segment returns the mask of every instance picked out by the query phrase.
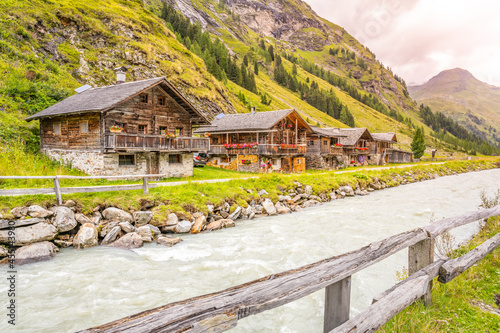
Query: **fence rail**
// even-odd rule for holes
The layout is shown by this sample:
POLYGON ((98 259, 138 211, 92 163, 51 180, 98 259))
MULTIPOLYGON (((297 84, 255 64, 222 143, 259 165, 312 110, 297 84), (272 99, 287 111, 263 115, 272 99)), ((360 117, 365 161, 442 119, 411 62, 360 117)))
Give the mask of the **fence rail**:
POLYGON ((191 152, 208 151, 210 147, 210 142, 208 138, 187 137, 167 138, 165 136, 155 135, 127 134, 122 133, 118 134, 110 134, 105 136, 105 148, 108 150, 132 150, 163 151, 187 151, 191 152))
POLYGON ((54 187, 50 188, 24 188, 0 190, 0 196, 19 195, 48 194, 55 194, 58 205, 62 205, 62 193, 89 193, 115 191, 143 190, 143 194, 148 194, 150 188, 155 188, 158 184, 149 184, 149 179, 159 178, 167 176, 166 174, 152 174, 150 175, 133 175, 111 176, 68 176, 64 175, 50 176, 0 176, 0 180, 7 179, 52 179, 54 183, 54 187), (83 187, 60 187, 60 179, 142 179, 142 184, 132 185, 87 186, 83 187))
POLYGON ((500 205, 493 208, 470 213, 436 222, 426 227, 402 233, 368 245, 360 249, 292 270, 272 275, 222 291, 169 304, 149 310, 96 327, 80 331, 80 333, 113 332, 222 332, 237 326, 238 320, 294 301, 321 289, 325 288, 324 332, 372 332, 378 329, 395 315, 418 299, 423 297, 428 305, 432 291, 432 280, 439 276, 439 282, 446 282, 483 258, 500 244, 500 235, 495 236, 474 250, 457 259, 433 261, 434 239, 446 231, 485 218, 500 215, 500 205), (406 248, 409 248, 409 269, 411 276, 385 292, 374 298, 374 303, 365 311, 349 320, 350 291, 352 275, 406 248))

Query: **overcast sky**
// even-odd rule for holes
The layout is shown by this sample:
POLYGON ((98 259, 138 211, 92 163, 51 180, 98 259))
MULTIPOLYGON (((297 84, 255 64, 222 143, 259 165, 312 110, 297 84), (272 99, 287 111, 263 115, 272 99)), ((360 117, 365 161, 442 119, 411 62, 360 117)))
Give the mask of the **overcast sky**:
POLYGON ((321 16, 345 28, 348 32, 373 51, 384 64, 392 68, 395 73, 404 78, 408 85, 422 84, 443 70, 459 67, 468 70, 480 80, 500 87, 500 18, 500 1, 488 0, 316 0, 304 0, 321 16))

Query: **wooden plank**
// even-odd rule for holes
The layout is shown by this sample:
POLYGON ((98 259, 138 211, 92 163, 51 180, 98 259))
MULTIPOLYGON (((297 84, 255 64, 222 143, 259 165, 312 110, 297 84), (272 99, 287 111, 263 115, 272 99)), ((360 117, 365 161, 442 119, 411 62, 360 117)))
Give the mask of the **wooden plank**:
POLYGON ((429 235, 433 239, 447 231, 479 220, 495 216, 500 214, 500 205, 489 209, 485 209, 469 213, 456 217, 449 218, 445 219, 435 222, 424 228, 424 229, 429 235))
POLYGON ((324 332, 328 332, 349 320, 350 310, 351 279, 351 276, 350 276, 333 284, 325 288, 325 298, 324 321, 324 332))
MULTIPOLYGON (((240 319, 266 311, 294 301, 348 277, 357 272, 382 260, 426 238, 426 233, 421 229, 416 229, 411 231, 399 234, 378 242, 373 243, 360 249, 293 270, 273 275, 219 292, 173 303, 146 311, 93 328, 81 331, 86 332, 194 332, 193 327, 201 322, 221 315, 234 316, 240 319)), ((223 332, 212 326, 208 331, 215 332, 223 332)))
POLYGON ((430 265, 412 275, 406 279, 400 282, 389 289, 381 293, 373 298, 372 303, 373 304, 377 302, 392 292, 402 284, 407 283, 409 279, 414 279, 421 276, 428 275, 430 279, 436 278, 439 274, 439 269, 447 260, 441 259, 436 261, 430 265))
POLYGON ((368 333, 376 331, 393 317, 426 293, 428 284, 431 279, 428 275, 423 275, 416 278, 406 280, 395 289, 377 302, 371 305, 367 310, 340 326, 329 332, 333 333, 358 332, 368 333))
POLYGON ((456 277, 464 272, 469 268, 481 260, 495 249, 500 245, 500 233, 499 233, 482 244, 461 257, 447 261, 440 269, 438 281, 442 283, 448 283, 456 277))
MULTIPOLYGON (((434 260, 434 240, 428 238, 409 247, 408 252, 408 266, 409 264, 408 273, 410 276, 431 264, 434 260)), ((427 292, 423 298, 425 306, 430 306, 432 302, 432 281, 430 281, 427 292)))
POLYGON ((52 179, 56 176, 0 176, 0 179, 52 179))
POLYGON ((56 196, 56 200, 58 205, 62 205, 63 201, 62 202, 61 189, 59 181, 59 178, 56 176, 54 179, 54 189, 56 196))
POLYGON ((23 188, 19 189, 0 190, 0 196, 11 196, 24 195, 45 194, 54 194, 55 192, 54 188, 40 188, 32 189, 26 188, 23 188))
MULTIPOLYGON (((105 186, 82 187, 69 187, 61 188, 61 193, 94 193, 99 192, 118 191, 139 190, 143 190, 143 184, 138 184, 136 185, 127 185, 105 186)), ((157 187, 157 184, 149 184, 148 188, 153 188, 157 187)))
POLYGON ((142 188, 143 190, 143 194, 145 195, 149 194, 148 181, 148 177, 143 177, 143 184, 142 188))

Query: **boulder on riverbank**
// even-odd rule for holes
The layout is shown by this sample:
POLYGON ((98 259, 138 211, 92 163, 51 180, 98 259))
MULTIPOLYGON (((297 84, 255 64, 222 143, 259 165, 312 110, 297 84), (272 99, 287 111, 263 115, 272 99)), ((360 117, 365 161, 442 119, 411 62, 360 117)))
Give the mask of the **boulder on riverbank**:
MULTIPOLYGON (((54 239, 58 233, 57 228, 50 224, 43 222, 32 225, 24 227, 15 228, 15 240, 13 244, 15 246, 21 246, 28 245, 34 243, 46 241, 50 241, 54 239)), ((0 230, 0 244, 9 244, 9 229, 0 230)))
POLYGON ((55 215, 51 223, 56 227, 59 232, 66 232, 71 230, 75 228, 78 224, 75 218, 75 214, 70 208, 63 206, 56 207, 52 207, 51 210, 55 215))
POLYGON ((107 220, 111 220, 119 222, 129 222, 133 224, 134 220, 131 214, 120 209, 113 207, 111 207, 106 209, 102 212, 102 216, 107 220))
POLYGON ((24 246, 20 248, 15 251, 15 265, 21 265, 28 264, 36 262, 48 260, 52 259, 59 250, 53 243, 46 241, 41 242, 24 246))
POLYGON ((262 206, 268 215, 277 215, 277 211, 272 201, 268 198, 267 198, 262 202, 262 206))
POLYGON ((92 247, 98 245, 98 231, 93 223, 86 223, 82 225, 73 240, 73 247, 76 249, 82 249, 92 247))
POLYGON ((139 248, 143 246, 143 241, 141 235, 140 236, 137 232, 133 232, 125 235, 109 245, 109 246, 114 247, 116 247, 126 249, 130 249, 139 248))

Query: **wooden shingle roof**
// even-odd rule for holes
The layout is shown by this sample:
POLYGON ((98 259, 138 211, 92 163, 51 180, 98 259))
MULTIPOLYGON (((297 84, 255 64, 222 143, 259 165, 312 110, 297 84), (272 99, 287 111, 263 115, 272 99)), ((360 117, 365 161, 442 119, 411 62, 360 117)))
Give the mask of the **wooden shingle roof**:
POLYGON ((265 131, 270 129, 280 121, 294 112, 297 117, 307 129, 310 129, 309 125, 302 119, 294 109, 289 109, 287 110, 283 110, 262 112, 258 112, 238 114, 226 114, 221 118, 213 120, 210 126, 204 126, 193 132, 196 134, 200 134, 206 132, 215 133, 260 131, 265 131))
POLYGON ((387 133, 371 133, 372 136, 374 141, 388 142, 391 143, 397 143, 397 141, 396 134, 391 132, 387 133))
POLYGON ((341 132, 339 128, 320 128, 315 126, 311 126, 311 129, 313 133, 319 136, 332 137, 339 138, 343 137, 347 137, 347 135, 346 134, 341 132))
POLYGON ((362 138, 369 141, 373 141, 373 138, 370 133, 366 128, 343 128, 339 130, 341 133, 346 135, 347 136, 339 139, 339 140, 342 145, 347 146, 354 146, 357 142, 358 140, 362 138))
POLYGON ((109 110, 128 99, 135 96, 140 93, 157 85, 160 85, 162 89, 172 97, 175 101, 195 118, 198 123, 207 124, 208 122, 201 112, 196 109, 165 77, 158 77, 156 78, 130 82, 103 87, 91 88, 71 96, 54 105, 51 106, 27 118, 28 121, 47 117, 66 115, 87 112, 103 112, 109 110))

